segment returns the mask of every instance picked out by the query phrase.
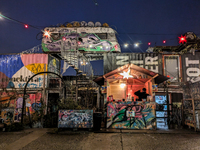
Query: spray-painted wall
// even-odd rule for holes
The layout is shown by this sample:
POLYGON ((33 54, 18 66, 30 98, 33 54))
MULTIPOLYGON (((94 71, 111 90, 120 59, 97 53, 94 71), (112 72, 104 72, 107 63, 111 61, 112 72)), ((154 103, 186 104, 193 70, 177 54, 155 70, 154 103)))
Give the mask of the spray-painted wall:
MULTIPOLYGON (((14 122, 20 122, 21 120, 22 113, 23 99, 23 94, 19 94, 16 92, 7 92, 3 91, 5 92, 0 92, 1 98, 0 102, 2 107, 3 107, 0 111, 1 112, 0 115, 1 116, 0 119, 2 119, 4 123, 9 124, 13 123, 14 122), (2 100, 3 99, 5 100, 2 100)), ((28 108, 31 115, 32 114, 40 108, 42 104, 41 103, 42 93, 38 91, 38 92, 32 94, 28 94, 30 98, 26 99, 26 105, 25 103, 26 109, 26 113, 28 116, 28 108)))
POLYGON ((115 103, 111 102, 112 103, 107 104, 107 128, 111 128, 130 129, 156 129, 156 121, 155 114, 156 104, 153 102, 144 102, 146 103, 138 102, 119 102, 115 103), (131 112, 133 111, 135 115, 136 116, 132 117, 127 116, 127 112, 131 112))
POLYGON ((66 49, 70 50, 74 50, 76 47, 78 50, 85 51, 89 51, 94 52, 92 51, 101 52, 112 51, 121 52, 121 50, 116 37, 115 35, 115 31, 111 28, 107 27, 79 27, 48 27, 44 29, 45 31, 49 32, 50 36, 51 37, 45 36, 43 37, 42 42, 42 47, 44 52, 61 52, 61 45, 63 45, 66 49))
POLYGON ((59 110, 58 115, 58 128, 92 128, 93 126, 93 110, 59 110))

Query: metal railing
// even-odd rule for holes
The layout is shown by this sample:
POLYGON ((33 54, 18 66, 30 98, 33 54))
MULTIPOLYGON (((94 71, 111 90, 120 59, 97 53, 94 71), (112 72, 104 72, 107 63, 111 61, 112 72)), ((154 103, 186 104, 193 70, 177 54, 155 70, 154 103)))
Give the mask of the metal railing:
POLYGON ((62 59, 68 63, 68 65, 72 66, 73 68, 84 75, 85 75, 91 79, 92 79, 93 75, 93 71, 92 66, 90 62, 83 54, 78 51, 77 45, 71 46, 67 46, 62 43, 64 42, 61 42, 61 55, 62 59))

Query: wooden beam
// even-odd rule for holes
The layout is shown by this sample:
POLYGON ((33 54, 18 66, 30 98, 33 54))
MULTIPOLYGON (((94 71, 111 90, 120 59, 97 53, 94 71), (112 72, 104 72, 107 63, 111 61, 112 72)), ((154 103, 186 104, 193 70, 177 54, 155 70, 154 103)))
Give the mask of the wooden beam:
POLYGON ((153 79, 159 75, 160 74, 157 74, 150 79, 145 82, 147 82, 151 81, 153 79))

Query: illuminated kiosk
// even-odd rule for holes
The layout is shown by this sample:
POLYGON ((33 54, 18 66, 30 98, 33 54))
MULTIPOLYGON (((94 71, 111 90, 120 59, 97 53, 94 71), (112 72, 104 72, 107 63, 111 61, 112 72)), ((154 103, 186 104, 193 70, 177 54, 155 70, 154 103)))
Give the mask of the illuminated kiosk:
POLYGON ((156 108, 155 97, 154 99, 155 94, 152 88, 155 84, 161 83, 167 80, 168 78, 164 76, 140 67, 133 64, 127 64, 112 71, 94 80, 94 81, 103 86, 102 93, 104 93, 104 104, 106 108, 106 128, 133 129, 156 129, 156 119, 155 112, 156 108), (141 90, 146 87, 146 92, 149 96, 141 101, 137 101, 138 97, 135 94, 136 91, 141 90))

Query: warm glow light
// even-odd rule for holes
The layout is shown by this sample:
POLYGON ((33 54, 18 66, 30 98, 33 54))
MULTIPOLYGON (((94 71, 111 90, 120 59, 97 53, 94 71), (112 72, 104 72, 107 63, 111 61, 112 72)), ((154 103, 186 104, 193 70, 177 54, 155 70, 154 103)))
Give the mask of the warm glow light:
POLYGON ((136 43, 134 44, 136 48, 137 47, 139 46, 139 43, 136 43))
POLYGON ((148 44, 149 45, 151 45, 150 41, 148 44))
POLYGON ((127 42, 126 44, 125 42, 124 47, 127 48, 128 46, 127 42))
POLYGON ((92 45, 89 45, 90 48, 92 48, 92 45))
POLYGON ((166 40, 163 40, 164 45, 166 42, 166 40))
POLYGON ((127 72, 123 71, 123 73, 118 73, 123 76, 123 79, 128 78, 126 79, 130 78, 133 78, 132 74, 131 76, 130 73, 130 67, 127 72))
POLYGON ((50 34, 52 34, 48 31, 44 31, 43 37, 50 38, 50 34))
POLYGON ((120 86, 122 88, 123 88, 127 85, 125 83, 121 83, 120 86))

